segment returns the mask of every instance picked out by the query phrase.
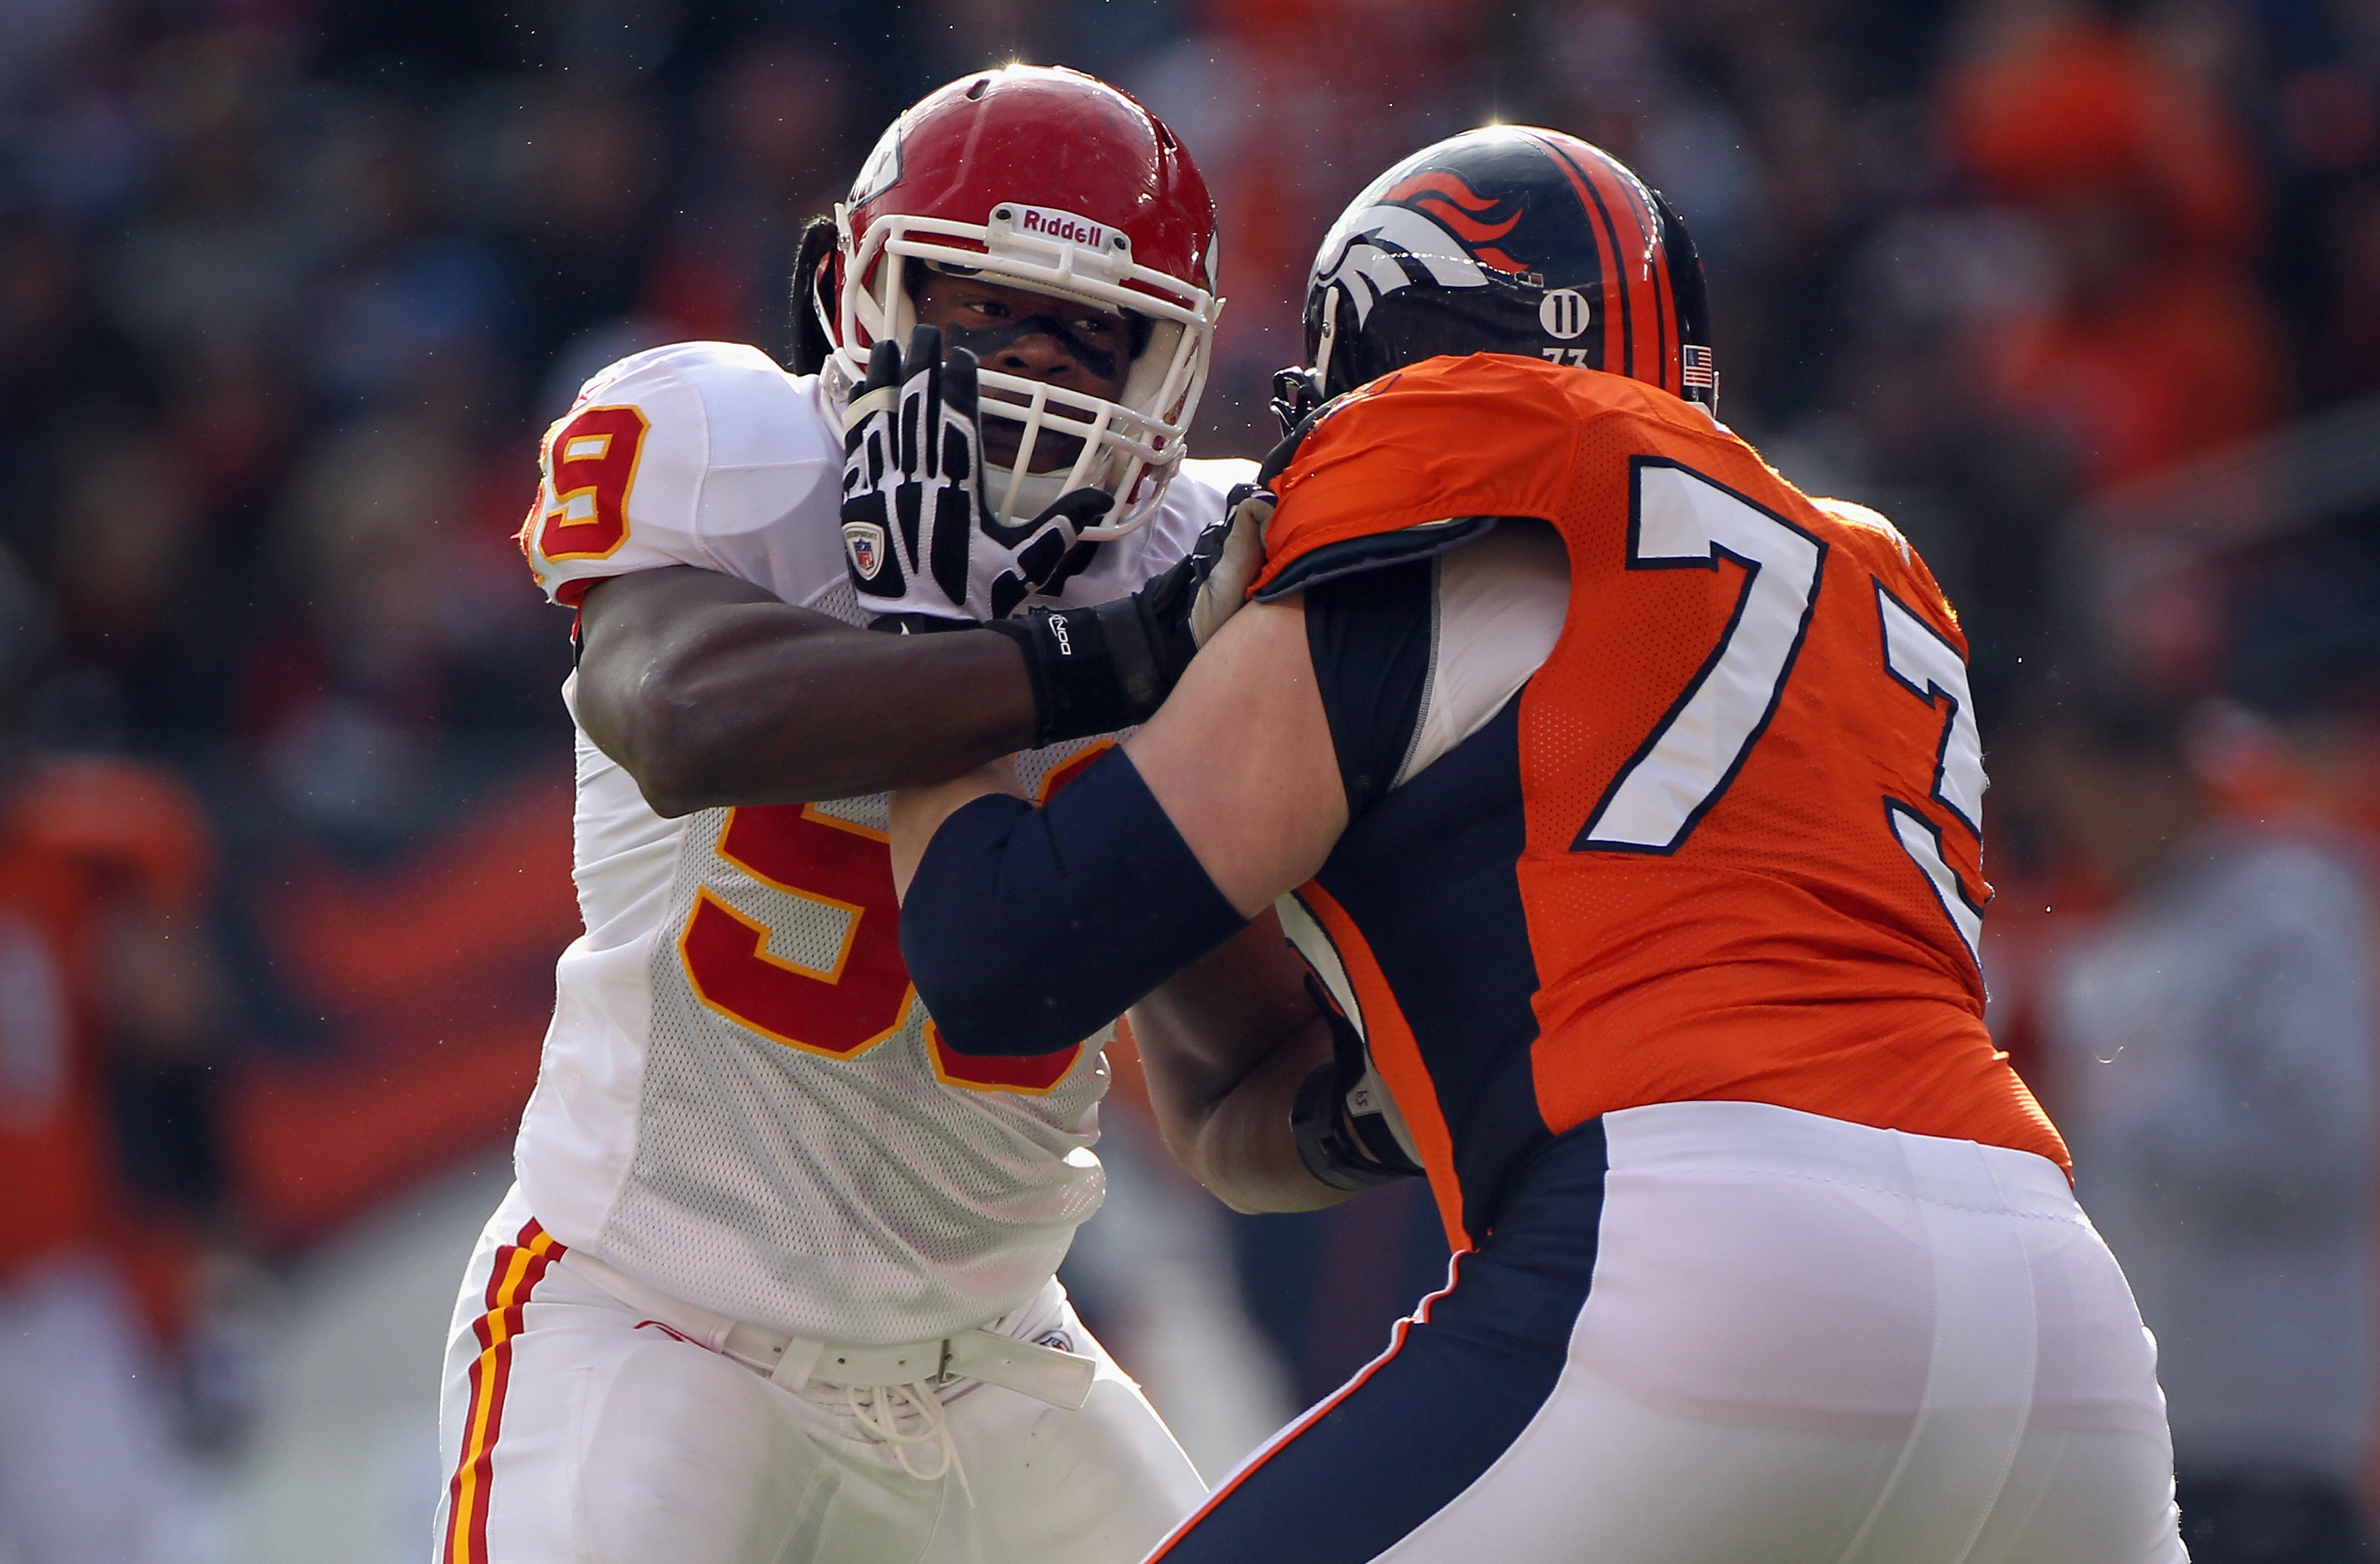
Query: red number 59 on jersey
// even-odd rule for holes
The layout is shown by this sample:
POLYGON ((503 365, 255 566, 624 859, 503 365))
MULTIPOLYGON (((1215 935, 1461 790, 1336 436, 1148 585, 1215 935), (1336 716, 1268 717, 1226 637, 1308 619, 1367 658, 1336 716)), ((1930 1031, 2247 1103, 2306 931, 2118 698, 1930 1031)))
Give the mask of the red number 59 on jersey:
MULTIPOLYGON (((718 856, 759 881, 759 895, 790 897, 815 910, 808 918, 763 917, 737 909, 721 891, 702 885, 680 938, 681 959, 697 996, 710 1010, 789 1048, 841 1059, 855 1059, 901 1031, 917 999, 899 950, 898 908, 884 831, 811 806, 749 806, 731 810, 717 844, 718 856), (810 925, 812 949, 795 953, 785 947, 803 943, 795 922, 810 925)), ((1038 1093, 1051 1089, 1072 1071, 1082 1046, 1024 1059, 970 1057, 951 1051, 929 1024, 927 1040, 937 1079, 959 1089, 1038 1093)))

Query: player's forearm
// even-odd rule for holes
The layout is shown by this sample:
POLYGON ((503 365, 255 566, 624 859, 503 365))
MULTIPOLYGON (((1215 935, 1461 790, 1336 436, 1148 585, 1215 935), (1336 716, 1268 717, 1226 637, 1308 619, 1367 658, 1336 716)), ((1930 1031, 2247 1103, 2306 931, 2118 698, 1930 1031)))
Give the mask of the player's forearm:
POLYGON ((1292 1112, 1301 1082, 1332 1057, 1329 1029, 1319 1015, 1274 1043, 1244 1076, 1219 1096, 1202 1099, 1194 1083, 1159 1062, 1135 1012, 1135 1037, 1140 1038, 1152 1107, 1167 1146, 1185 1170, 1232 1208, 1248 1213, 1316 1209, 1343 1201, 1352 1192, 1327 1187, 1313 1176, 1302 1158, 1292 1125, 1292 1112))
POLYGON ((1330 1034, 1305 987, 1305 965, 1287 946, 1275 915, 1268 910, 1231 941, 1148 995, 1130 1013, 1160 1134, 1178 1162, 1226 1203, 1246 1211, 1310 1209, 1345 1197, 1315 1180, 1299 1157, 1290 1115, 1300 1082, 1330 1056, 1330 1034))
POLYGON ((669 817, 719 806, 806 802, 941 781, 1030 744, 1036 722, 1031 687, 1014 642, 982 631, 903 637, 856 630, 820 614, 762 597, 755 600, 701 602, 659 624, 640 603, 635 615, 588 616, 577 704, 589 738, 630 771, 655 809, 669 817))
POLYGON ((853 795, 943 780, 1030 745, 1035 728, 1031 691, 1014 644, 982 631, 905 637, 854 631, 831 622, 788 636, 766 609, 747 612, 749 623, 721 624, 709 643, 681 663, 657 666, 648 679, 638 717, 650 740, 639 746, 651 774, 648 795, 659 785, 676 813, 731 804, 797 802, 853 795))

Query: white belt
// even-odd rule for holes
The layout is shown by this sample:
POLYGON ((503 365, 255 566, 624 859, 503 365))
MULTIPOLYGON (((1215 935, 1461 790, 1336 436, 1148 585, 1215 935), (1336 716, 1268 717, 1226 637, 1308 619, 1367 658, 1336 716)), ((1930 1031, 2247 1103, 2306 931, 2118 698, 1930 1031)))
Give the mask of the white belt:
POLYGON ((752 1366, 786 1389, 797 1391, 812 1384, 856 1388, 944 1383, 966 1377, 995 1385, 1065 1410, 1079 1410, 1088 1399, 1098 1366, 1091 1357, 975 1328, 943 1339, 879 1346, 846 1345, 813 1340, 725 1316, 658 1292, 579 1251, 570 1251, 558 1263, 598 1288, 679 1334, 752 1366))

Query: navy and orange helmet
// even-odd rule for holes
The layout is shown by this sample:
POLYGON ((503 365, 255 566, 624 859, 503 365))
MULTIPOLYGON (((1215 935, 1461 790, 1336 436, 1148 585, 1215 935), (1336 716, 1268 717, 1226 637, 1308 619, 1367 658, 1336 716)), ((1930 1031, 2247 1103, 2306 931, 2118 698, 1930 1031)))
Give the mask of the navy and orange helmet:
POLYGON ((1510 353, 1631 376, 1716 411, 1717 388, 1703 273, 1690 236, 1670 204, 1617 159, 1573 136, 1533 127, 1492 127, 1450 138, 1402 160, 1352 201, 1325 237, 1309 277, 1305 311, 1305 368, 1282 376, 1284 419, 1402 366, 1441 355, 1510 353))

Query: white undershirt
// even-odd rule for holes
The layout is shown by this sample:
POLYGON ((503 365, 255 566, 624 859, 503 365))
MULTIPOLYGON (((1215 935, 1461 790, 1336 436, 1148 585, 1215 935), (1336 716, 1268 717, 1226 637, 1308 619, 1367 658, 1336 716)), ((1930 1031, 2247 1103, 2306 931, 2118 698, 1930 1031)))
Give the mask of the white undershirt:
POLYGON ((1567 547, 1550 526, 1532 520, 1505 519, 1479 540, 1438 557, 1435 563, 1430 669, 1413 740, 1392 785, 1401 785, 1482 728, 1544 662, 1560 637, 1569 602, 1567 547))

